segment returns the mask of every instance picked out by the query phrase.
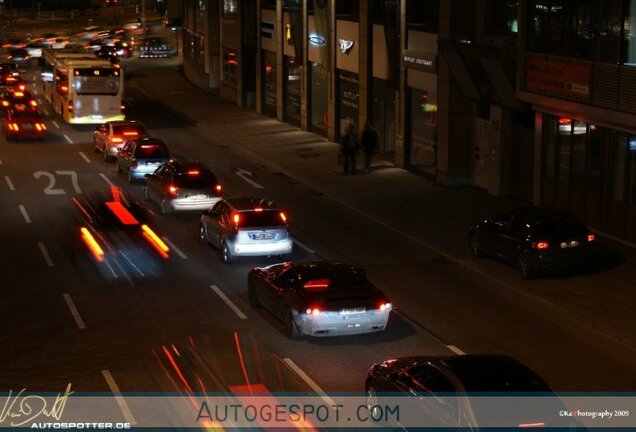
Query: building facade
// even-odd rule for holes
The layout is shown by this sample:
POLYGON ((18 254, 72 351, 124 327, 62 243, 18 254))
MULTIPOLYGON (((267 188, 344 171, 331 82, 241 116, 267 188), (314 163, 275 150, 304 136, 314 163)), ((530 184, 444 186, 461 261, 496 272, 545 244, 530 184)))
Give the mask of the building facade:
POLYGON ((632 3, 621 0, 596 1, 558 0, 257 0, 253 2, 234 0, 184 0, 192 11, 185 15, 184 72, 193 82, 243 106, 338 141, 351 124, 358 132, 367 120, 375 126, 380 137, 379 156, 400 166, 434 179, 437 184, 449 186, 477 186, 499 196, 517 195, 533 203, 563 208, 580 217, 592 227, 636 244, 635 213, 636 187, 636 134, 632 137, 636 104, 630 94, 636 91, 636 42, 632 43, 632 3), (197 11, 202 14, 204 23, 197 22, 197 11))

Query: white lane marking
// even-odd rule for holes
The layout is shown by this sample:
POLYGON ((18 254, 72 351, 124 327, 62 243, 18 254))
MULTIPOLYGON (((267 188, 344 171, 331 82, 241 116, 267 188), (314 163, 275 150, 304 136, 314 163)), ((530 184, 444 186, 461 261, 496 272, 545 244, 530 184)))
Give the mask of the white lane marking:
POLYGON ((311 254, 315 254, 315 251, 308 247, 308 246, 301 242, 296 239, 293 239, 294 243, 303 249, 308 253, 311 254))
POLYGON ((180 258, 185 260, 186 259, 188 258, 177 246, 166 237, 162 237, 165 243, 167 243, 177 254, 180 258))
POLYGON ((331 406, 336 406, 335 402, 319 387, 317 383, 310 378, 304 371, 289 358, 284 358, 284 361, 290 369, 291 369, 302 379, 306 382, 313 391, 317 394, 326 402, 331 406))
POLYGON ((229 298, 215 285, 210 285, 210 288, 229 306, 237 315, 240 319, 247 319, 247 317, 229 298))
POLYGON ((24 205, 19 205, 18 207, 24 218, 26 223, 30 224, 32 222, 28 214, 24 205))
POLYGON ((88 158, 84 152, 80 151, 79 153, 82 158, 88 163, 89 163, 93 162, 88 158))
POLYGON ((43 109, 43 113, 47 116, 49 115, 49 113, 47 109, 43 109))
POLYGON ((65 293, 63 295, 66 303, 79 329, 86 329, 86 326, 79 313, 70 295, 71 294, 65 293))
POLYGON ((72 139, 67 135, 65 134, 63 135, 66 140, 71 144, 73 144, 73 143, 72 139))
POLYGON ((54 126, 59 129, 60 127, 58 123, 54 120, 51 121, 54 126))
POLYGON ((111 186, 114 186, 114 184, 105 174, 101 173, 99 173, 99 176, 102 177, 105 182, 111 186))
POLYGON ((458 355, 466 355, 466 353, 459 348, 453 345, 446 345, 447 348, 454 353, 458 355))
POLYGON ((38 246, 46 262, 48 267, 54 267, 54 264, 45 246, 42 242, 37 242, 38 246))
POLYGON ((115 399, 120 408, 127 422, 132 425, 137 423, 117 384, 109 370, 101 370, 102 374, 108 385, 111 390, 111 392, 115 397, 115 399))
POLYGON ((235 171, 235 172, 238 176, 248 183, 254 187, 258 189, 264 189, 264 186, 263 186, 256 182, 252 180, 251 181, 252 172, 240 168, 235 171))
POLYGON ((15 189, 14 185, 9 177, 10 176, 5 176, 5 179, 8 186, 10 190, 14 191, 15 189))

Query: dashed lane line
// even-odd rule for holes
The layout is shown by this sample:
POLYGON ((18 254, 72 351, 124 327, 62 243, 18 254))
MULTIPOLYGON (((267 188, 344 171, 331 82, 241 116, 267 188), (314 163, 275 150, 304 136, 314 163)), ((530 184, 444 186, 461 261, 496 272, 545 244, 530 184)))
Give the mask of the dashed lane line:
POLYGON ((79 153, 82 158, 88 163, 89 163, 93 162, 88 158, 84 152, 80 151, 79 153))
POLYGON ((68 142, 71 144, 73 144, 73 143, 72 139, 67 135, 65 134, 63 135, 64 137, 67 141, 68 142))
POLYGON ((5 179, 8 186, 11 191, 14 191, 15 189, 14 185, 9 176, 5 176, 5 179))
POLYGON ((41 252, 48 267, 54 267, 55 265, 51 258, 49 253, 46 247, 43 242, 38 242, 37 244, 41 252))
POLYGON ((114 186, 114 183, 103 173, 99 173, 99 175, 105 182, 111 186, 114 186))
POLYGON ((137 423, 117 384, 109 370, 101 370, 102 374, 108 385, 112 393, 115 397, 115 399, 121 410, 127 422, 133 425, 137 423))
POLYGON ((66 293, 63 295, 66 303, 79 329, 86 329, 86 326, 83 320, 80 315, 78 310, 75 305, 70 295, 71 294, 66 293))
POLYGON ((59 129, 60 127, 58 123, 54 120, 51 121, 54 126, 59 129))
POLYGON ((288 358, 284 358, 283 360, 288 367, 294 372, 318 395, 330 406, 336 406, 335 402, 319 387, 317 383, 302 370, 292 359, 288 358))
POLYGON ((162 237, 165 243, 167 243, 170 248, 174 250, 181 259, 188 259, 188 257, 171 241, 166 237, 162 237))
POLYGON ((26 209, 23 204, 22 206, 21 204, 18 206, 20 211, 23 216, 26 223, 28 224, 32 223, 31 219, 28 214, 26 209))
POLYGON ((210 288, 229 306, 237 315, 240 319, 247 319, 247 317, 229 298, 215 285, 210 285, 210 288))

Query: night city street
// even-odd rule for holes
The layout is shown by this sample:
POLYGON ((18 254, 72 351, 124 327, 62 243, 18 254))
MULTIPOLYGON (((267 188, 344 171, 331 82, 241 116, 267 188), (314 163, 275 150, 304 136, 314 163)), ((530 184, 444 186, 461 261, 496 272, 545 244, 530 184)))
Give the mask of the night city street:
MULTIPOLYGON (((529 368, 554 391, 588 395, 636 392, 636 137, 636 110, 603 102, 590 75, 567 95, 541 87, 540 63, 555 62, 553 52, 519 48, 532 31, 515 27, 504 43, 519 63, 511 70, 505 58, 482 54, 480 46, 462 47, 461 37, 473 37, 477 46, 490 36, 478 26, 471 34, 463 32, 464 15, 442 1, 434 2, 440 28, 406 23, 410 44, 386 35, 401 28, 366 13, 367 8, 412 7, 422 16, 422 4, 360 0, 334 7, 328 16, 346 31, 334 37, 324 80, 325 106, 316 108, 315 64, 292 74, 289 58, 302 53, 306 65, 323 58, 320 47, 294 47, 296 4, 305 5, 304 40, 322 27, 318 2, 262 0, 238 13, 242 34, 226 33, 243 1, 208 0, 204 21, 186 0, 163 16, 149 0, 143 8, 120 4, 63 19, 43 9, 38 16, 3 6, 3 62, 17 61, 8 52, 23 42, 51 33, 71 44, 90 24, 111 30, 132 22, 147 27, 145 39, 155 38, 178 53, 139 56, 154 46, 138 35, 132 56, 88 66, 78 57, 66 60, 47 44, 42 58, 18 65, 19 75, 35 98, 48 135, 42 139, 12 139, 6 134, 19 128, 8 116, 24 109, 4 107, 0 143, 0 233, 4 252, 0 261, 1 371, 0 428, 8 428, 18 408, 7 408, 3 399, 21 390, 54 397, 66 389, 105 396, 168 394, 182 396, 212 392, 328 395, 352 393, 370 399, 370 366, 400 357, 510 356, 529 368), (260 229, 241 245, 239 229, 247 214, 234 209, 226 222, 238 240, 225 237, 217 248, 212 233, 202 239, 202 213, 224 227, 218 207, 179 211, 176 180, 153 201, 145 187, 160 158, 134 153, 130 167, 125 166, 127 145, 142 147, 146 135, 164 142, 170 153, 165 165, 196 160, 211 169, 217 181, 203 194, 214 199, 265 198, 252 213, 261 214, 276 203, 277 226, 286 226, 293 243, 292 252, 244 252, 254 241, 275 236, 260 229), (524 246, 514 246, 512 262, 488 258, 469 241, 470 226, 533 204, 573 213, 596 254, 591 262, 576 261, 574 270, 524 273, 524 246), (267 303, 269 290, 256 302, 247 281, 251 269, 282 263, 340 262, 384 295, 377 309, 390 311, 387 326, 362 332, 370 306, 341 306, 338 321, 349 323, 343 336, 333 328, 310 333, 310 323, 335 312, 326 305, 345 303, 344 296, 298 307, 286 302, 280 319, 267 303), (373 122, 381 137, 367 173, 362 150, 358 151, 356 175, 343 173, 342 158, 347 124, 361 134, 366 121, 373 122), (96 127, 124 119, 145 125, 145 130, 123 140, 110 156, 96 142, 96 127), (118 94, 113 118, 101 112, 79 117, 91 78, 98 76, 111 89, 83 105, 104 110, 106 96, 118 94), (497 75, 511 81, 483 93, 469 58, 479 58, 490 84, 497 75), (421 65, 432 42, 434 69, 421 65), (354 35, 355 69, 345 39, 354 35), (270 17, 281 35, 268 38, 270 17), (298 100, 287 94, 298 79, 298 100), (569 181, 561 182, 567 156, 569 181), (367 68, 387 70, 384 79, 367 68), (355 108, 344 103, 355 92, 355 108), (451 38, 442 21, 457 31, 451 38), (380 80, 391 82, 375 94, 380 80), (133 169, 149 168, 134 179, 133 169), (226 263, 223 246, 233 250, 226 263), (370 59, 380 44, 385 52, 370 59), (260 42, 241 47, 249 37, 260 42), (378 105, 379 94, 392 94, 378 105), (590 156, 598 146, 599 161, 590 156), (426 126, 416 118, 426 114, 426 126)), ((299 270, 296 282, 279 281, 290 264, 270 268, 263 286, 317 292, 336 290, 340 274, 304 276, 299 270)), ((578 237, 556 240, 546 235, 528 248, 582 249, 578 237)), ((530 0, 515 2, 514 12, 522 21, 541 4, 530 0)), ((621 82, 605 86, 631 89, 636 76, 622 61, 621 82)), ((595 78, 603 59, 573 62, 595 78)), ((135 427, 134 414, 117 398, 117 414, 135 427)), ((546 1, 547 8, 566 4, 576 16, 574 1, 546 1)), ((493 1, 467 1, 481 14, 493 1)), ((620 19, 623 2, 611 1, 620 19)), ((346 286, 347 295, 362 297, 361 292, 346 286)), ((505 391, 494 386, 475 391, 505 391)))

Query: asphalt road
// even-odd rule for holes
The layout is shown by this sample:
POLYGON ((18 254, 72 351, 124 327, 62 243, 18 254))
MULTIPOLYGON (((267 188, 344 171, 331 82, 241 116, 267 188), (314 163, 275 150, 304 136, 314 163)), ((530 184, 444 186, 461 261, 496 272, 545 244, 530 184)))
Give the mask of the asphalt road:
MULTIPOLYGON (((503 353, 513 355, 537 371, 555 389, 565 391, 624 391, 636 389, 636 370, 631 351, 598 334, 590 333, 582 323, 561 316, 548 305, 501 288, 493 280, 447 260, 404 236, 305 186, 300 185, 232 147, 231 142, 211 135, 179 112, 179 107, 165 107, 153 97, 163 88, 144 88, 142 77, 162 63, 132 60, 128 67, 127 98, 129 118, 141 120, 179 156, 206 162, 222 181, 227 196, 263 195, 287 207, 295 243, 294 260, 340 259, 368 268, 370 278, 389 295, 396 307, 386 332, 359 336, 291 341, 284 336, 282 325, 265 312, 249 308, 245 275, 252 266, 273 263, 273 259, 246 259, 230 266, 222 264, 216 251, 197 242, 198 214, 153 215, 152 222, 174 250, 169 260, 141 264, 126 277, 114 278, 96 271, 86 251, 76 246, 77 224, 71 216, 70 200, 74 193, 90 194, 119 184, 143 200, 142 184, 130 184, 92 150, 92 126, 67 126, 44 105, 50 136, 45 142, 0 142, 0 235, 2 239, 0 306, 3 349, 0 390, 62 391, 69 382, 77 391, 114 391, 114 384, 122 391, 175 391, 183 388, 169 359, 179 357, 180 370, 187 376, 201 378, 209 390, 260 382, 272 390, 363 391, 366 370, 373 363, 397 356, 414 355, 452 355, 458 353, 503 353), (238 174, 241 169, 251 172, 262 188, 257 188, 238 174)), ((158 213, 158 206, 149 203, 149 209, 158 213)))

